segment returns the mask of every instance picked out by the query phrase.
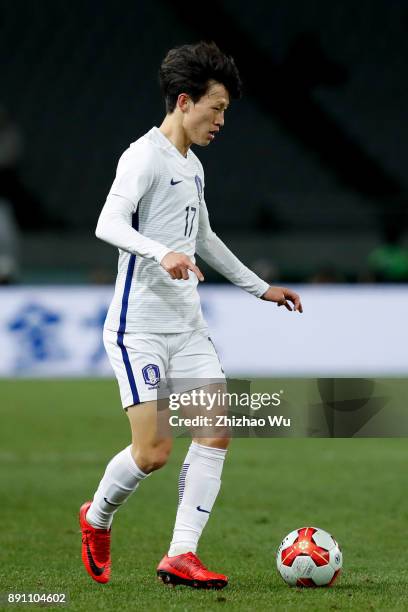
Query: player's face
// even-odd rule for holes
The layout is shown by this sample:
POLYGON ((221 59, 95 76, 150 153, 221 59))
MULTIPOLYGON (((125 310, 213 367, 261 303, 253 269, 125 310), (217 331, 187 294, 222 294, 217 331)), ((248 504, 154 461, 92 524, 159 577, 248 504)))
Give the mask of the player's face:
POLYGON ((185 114, 184 121, 184 128, 189 139, 194 144, 202 146, 206 146, 215 139, 216 135, 224 124, 224 113, 230 102, 228 91, 223 84, 212 81, 206 93, 195 104, 191 102, 189 112, 185 114))

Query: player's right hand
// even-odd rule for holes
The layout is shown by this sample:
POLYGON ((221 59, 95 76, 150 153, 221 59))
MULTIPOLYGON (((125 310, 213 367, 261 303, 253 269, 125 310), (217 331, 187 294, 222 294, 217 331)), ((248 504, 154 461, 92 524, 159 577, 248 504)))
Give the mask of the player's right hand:
POLYGON ((203 281, 204 277, 200 270, 185 253, 171 252, 164 256, 160 263, 160 264, 173 279, 179 279, 188 280, 189 276, 187 271, 189 270, 195 273, 199 281, 203 281))

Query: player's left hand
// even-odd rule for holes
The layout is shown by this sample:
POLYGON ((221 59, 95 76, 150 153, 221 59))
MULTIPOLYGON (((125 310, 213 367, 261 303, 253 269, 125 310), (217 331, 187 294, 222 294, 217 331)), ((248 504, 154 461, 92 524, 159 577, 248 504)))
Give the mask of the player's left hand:
POLYGON ((294 310, 303 313, 303 308, 300 300, 300 296, 294 291, 290 289, 283 287, 271 287, 261 296, 261 299, 277 303, 278 306, 284 306, 290 311, 294 310), (288 302, 292 302, 294 306, 292 307, 288 302))

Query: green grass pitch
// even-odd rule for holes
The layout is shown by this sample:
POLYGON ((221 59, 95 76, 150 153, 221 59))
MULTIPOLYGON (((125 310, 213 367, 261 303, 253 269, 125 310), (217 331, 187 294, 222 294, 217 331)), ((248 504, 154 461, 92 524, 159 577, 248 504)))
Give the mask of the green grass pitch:
POLYGON ((81 503, 92 496, 108 459, 130 442, 126 416, 121 411, 116 381, 83 380, 79 381, 0 381, 1 537, 0 592, 68 592, 70 599, 69 610, 160 610, 167 611, 276 610, 406 610, 408 598, 408 568, 405 541, 408 532, 407 449, 406 439, 234 439, 223 471, 223 486, 200 544, 199 553, 206 566, 229 575, 231 584, 222 591, 196 591, 187 587, 167 588, 156 579, 155 568, 168 546, 176 511, 178 474, 189 440, 178 439, 169 464, 149 478, 116 516, 113 529, 111 583, 100 586, 89 578, 82 567, 77 513, 81 503), (344 550, 344 570, 338 581, 331 589, 300 589, 287 587, 276 572, 275 553, 281 539, 292 529, 313 524, 333 533, 344 550))

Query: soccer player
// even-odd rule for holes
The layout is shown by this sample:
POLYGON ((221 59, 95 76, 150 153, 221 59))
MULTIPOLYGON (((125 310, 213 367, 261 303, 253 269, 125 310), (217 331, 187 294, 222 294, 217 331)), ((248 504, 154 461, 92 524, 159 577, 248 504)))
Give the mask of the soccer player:
MULTIPOLYGON (((167 379, 189 379, 202 382, 210 380, 226 381, 201 311, 197 285, 204 278, 194 259, 196 253, 233 283, 257 297, 300 312, 302 308, 299 296, 290 289, 270 286, 241 263, 211 229, 204 196, 204 170, 191 145, 207 146, 216 138, 224 124, 224 114, 232 99, 241 96, 241 80, 233 58, 224 54, 214 43, 202 42, 170 49, 161 65, 159 76, 166 107, 166 115, 160 127, 154 127, 130 146, 120 158, 115 178, 97 224, 96 236, 120 249, 115 293, 104 326, 104 344, 118 381, 122 403, 130 422, 132 443, 111 459, 91 501, 84 503, 79 511, 82 533, 82 559, 88 573, 96 582, 107 583, 110 577, 110 536, 113 516, 146 477, 166 463, 171 449, 171 439, 157 429, 158 386, 167 379)), ((215 434, 210 436, 193 438, 181 470, 179 482, 179 504, 170 548, 157 567, 157 574, 164 582, 202 588, 223 588, 228 582, 227 576, 209 571, 196 556, 198 542, 209 516, 221 485, 221 474, 229 440, 228 436, 215 434)))

